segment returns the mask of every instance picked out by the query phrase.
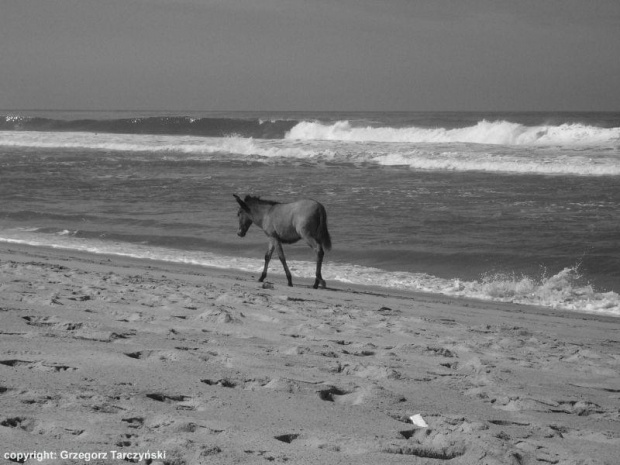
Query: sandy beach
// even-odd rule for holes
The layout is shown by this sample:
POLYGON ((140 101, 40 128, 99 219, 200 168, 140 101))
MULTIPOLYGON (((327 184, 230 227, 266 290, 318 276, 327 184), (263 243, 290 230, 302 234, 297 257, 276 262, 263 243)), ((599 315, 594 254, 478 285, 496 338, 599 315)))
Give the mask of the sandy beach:
POLYGON ((301 279, 290 289, 282 275, 272 273, 265 284, 256 282, 257 276, 224 270, 4 244, 0 246, 0 463, 40 463, 251 464, 269 463, 314 464, 617 464, 620 448, 620 319, 539 308, 349 286, 329 281, 327 289, 314 290, 301 279))

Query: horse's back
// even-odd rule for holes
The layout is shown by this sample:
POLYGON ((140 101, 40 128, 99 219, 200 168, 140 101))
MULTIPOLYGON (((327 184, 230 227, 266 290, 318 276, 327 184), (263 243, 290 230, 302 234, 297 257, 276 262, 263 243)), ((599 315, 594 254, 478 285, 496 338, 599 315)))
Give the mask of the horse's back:
POLYGON ((310 199, 302 199, 297 201, 286 204, 290 213, 292 220, 296 225, 301 226, 309 224, 313 224, 319 221, 325 210, 323 206, 317 201, 310 199))
POLYGON ((297 201, 290 203, 292 209, 297 212, 298 216, 306 217, 310 217, 316 214, 325 208, 318 202, 312 199, 302 199, 297 201))
POLYGON ((322 204, 312 199, 302 199, 294 202, 277 204, 272 207, 269 213, 268 229, 267 233, 275 235, 281 240, 285 242, 295 242, 301 238, 312 237, 322 243, 326 238, 330 246, 328 231, 327 233, 326 212, 322 204))

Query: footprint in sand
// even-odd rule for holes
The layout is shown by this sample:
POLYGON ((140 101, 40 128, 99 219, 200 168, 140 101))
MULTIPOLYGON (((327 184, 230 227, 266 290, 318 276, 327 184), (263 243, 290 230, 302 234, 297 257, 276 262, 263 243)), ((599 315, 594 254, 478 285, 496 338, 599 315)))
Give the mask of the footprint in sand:
POLYGON ((183 402, 191 398, 191 397, 183 395, 171 395, 159 393, 153 393, 149 394, 146 394, 146 397, 161 402, 169 403, 172 402, 183 402))
POLYGON ((128 428, 138 429, 143 427, 145 420, 143 417, 129 417, 127 418, 122 418, 121 421, 127 423, 128 428))
POLYGON ((150 418, 148 422, 141 418, 140 429, 144 426, 146 430, 160 432, 164 431, 168 434, 172 435, 176 435, 179 433, 196 433, 198 432, 213 435, 217 435, 225 431, 215 422, 208 421, 199 423, 184 418, 172 417, 168 414, 160 414, 150 418))
POLYGON ((370 380, 379 381, 387 379, 392 380, 396 380, 403 379, 403 375, 398 371, 392 368, 382 365, 363 364, 359 363, 355 364, 342 364, 339 372, 344 374, 351 375, 370 380))
POLYGON ((241 312, 230 309, 215 308, 204 312, 195 317, 196 319, 214 324, 242 324, 245 317, 241 312))
POLYGON ((290 434, 285 434, 273 437, 277 440, 289 444, 300 437, 300 434, 292 433, 290 434))
POLYGON ((48 362, 36 362, 32 361, 11 359, 12 360, 0 360, 0 364, 11 367, 19 368, 23 368, 41 371, 58 372, 74 371, 78 370, 77 368, 64 365, 47 363, 48 362))
POLYGON ((503 394, 493 394, 484 390, 476 389, 472 389, 467 392, 468 395, 475 396, 488 403, 491 403, 495 409, 511 412, 531 411, 535 412, 558 413, 616 421, 620 418, 620 414, 617 409, 607 409, 593 402, 581 399, 577 400, 569 399, 561 399, 557 400, 551 399, 533 397, 507 393, 503 394))
POLYGON ((36 419, 28 417, 17 416, 19 417, 15 417, 7 418, 0 422, 0 426, 11 428, 17 428, 30 433, 33 432, 36 426, 36 419))
POLYGON ((135 330, 122 331, 104 330, 97 329, 83 323, 61 320, 55 316, 25 316, 26 324, 31 326, 53 330, 66 331, 75 339, 96 341, 101 342, 111 342, 120 339, 126 339, 136 334, 135 330))
POLYGON ((252 391, 267 386, 272 380, 269 378, 241 378, 237 379, 229 377, 214 379, 202 379, 201 382, 209 386, 215 386, 229 388, 234 388, 252 391))
MULTIPOLYGON (((580 416, 587 416, 595 418, 603 418, 612 419, 611 411, 609 412, 598 404, 584 400, 560 400, 555 402, 557 405, 552 406, 549 410, 555 413, 565 413, 580 416)), ((616 410, 615 420, 619 418, 616 410)))
POLYGON ((57 407, 62 399, 62 395, 50 395, 45 393, 41 393, 36 391, 24 391, 20 392, 21 403, 27 405, 36 405, 40 408, 45 407, 57 407))
MULTIPOLYGON (((166 362, 167 361, 180 361, 189 357, 186 352, 174 349, 168 350, 147 350, 149 349, 125 353, 124 355, 130 358, 138 360, 166 362)), ((199 357, 203 360, 208 360, 207 356, 203 355, 199 357)))
POLYGON ((357 344, 346 349, 341 349, 343 355, 350 355, 358 357, 368 357, 375 356, 377 352, 377 346, 371 343, 364 344, 357 344))
POLYGON ((55 422, 51 422, 45 423, 35 418, 23 416, 18 416, 14 417, 10 417, 0 421, 0 427, 18 429, 38 436, 45 435, 49 435, 57 437, 61 437, 67 434, 74 436, 79 436, 83 434, 85 430, 79 429, 68 428, 55 424, 55 422))
MULTIPOLYGON (((429 417, 424 417, 429 421, 430 427, 421 428, 417 427, 412 429, 398 432, 404 439, 397 443, 392 442, 382 448, 382 452, 392 454, 408 455, 439 460, 450 460, 465 454, 467 450, 466 441, 462 433, 474 427, 463 419, 451 419, 440 417, 429 417)), ((483 430, 482 426, 478 430, 483 430)))
POLYGON ((481 463, 492 464, 515 463, 530 463, 520 460, 526 455, 508 442, 509 438, 498 437, 498 433, 490 427, 488 423, 476 421, 469 421, 461 417, 445 417, 441 415, 423 415, 429 426, 424 428, 414 426, 410 429, 399 431, 400 440, 381 445, 381 452, 390 454, 409 455, 425 459, 432 459, 432 464, 437 460, 449 461, 458 457, 462 457, 460 463, 481 463))
POLYGON ((101 342, 112 342, 117 340, 121 340, 130 338, 136 335, 138 333, 134 330, 130 330, 122 332, 112 331, 82 329, 75 332, 72 336, 73 338, 83 340, 87 340, 101 342))
POLYGON ((146 397, 155 401, 163 403, 175 405, 176 410, 202 410, 203 406, 201 402, 197 399, 192 398, 194 397, 183 395, 167 394, 161 393, 151 393, 146 395, 146 397))
POLYGON ((82 328, 84 324, 80 322, 63 321, 54 316, 26 316, 22 318, 27 322, 26 324, 37 327, 42 327, 46 328, 62 330, 67 331, 74 331, 82 328))
POLYGON ((136 439, 138 435, 127 433, 123 433, 120 438, 115 444, 118 447, 129 447, 138 445, 136 439))
POLYGON ((571 429, 565 426, 553 425, 549 425, 549 428, 555 432, 559 438, 570 439, 570 438, 610 444, 616 444, 620 446, 620 432, 608 431, 595 431, 571 429))
POLYGON ((324 384, 321 382, 314 382, 289 378, 275 377, 263 386, 264 388, 278 392, 291 393, 298 393, 312 395, 316 393, 317 386, 324 384))
POLYGON ((353 391, 344 390, 334 386, 330 386, 326 388, 318 391, 317 393, 320 399, 324 401, 333 402, 337 402, 342 400, 346 396, 350 395, 353 391))
POLYGON ((429 437, 425 438, 414 438, 412 444, 400 445, 394 445, 385 447, 382 452, 393 454, 409 455, 424 458, 443 460, 451 460, 457 457, 464 455, 466 450, 464 443, 452 441, 442 436, 429 437))
POLYGON ((395 393, 375 384, 371 384, 367 386, 356 386, 352 389, 343 389, 335 386, 327 385, 322 389, 316 391, 319 398, 324 401, 333 402, 339 404, 358 405, 371 404, 375 405, 386 404, 390 405, 397 404, 401 405, 407 399, 403 396, 395 393))
POLYGON ((458 354, 455 350, 451 350, 445 347, 413 344, 402 344, 393 348, 392 352, 399 355, 404 354, 414 354, 432 357, 458 358, 458 354))

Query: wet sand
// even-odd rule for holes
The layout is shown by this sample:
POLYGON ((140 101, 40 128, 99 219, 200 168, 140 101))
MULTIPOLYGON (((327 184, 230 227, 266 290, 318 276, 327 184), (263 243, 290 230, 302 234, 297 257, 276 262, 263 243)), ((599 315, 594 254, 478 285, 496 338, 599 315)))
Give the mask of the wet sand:
POLYGON ((328 282, 328 289, 312 290, 310 281, 296 280, 297 286, 288 288, 284 276, 272 273, 264 285, 256 281, 257 276, 239 272, 0 243, 0 463, 24 462, 19 453, 48 454, 29 458, 25 463, 251 464, 278 463, 305 464, 616 464, 620 455, 620 319, 530 307, 403 292, 328 282), (413 415, 420 415, 427 427, 412 424, 413 415))

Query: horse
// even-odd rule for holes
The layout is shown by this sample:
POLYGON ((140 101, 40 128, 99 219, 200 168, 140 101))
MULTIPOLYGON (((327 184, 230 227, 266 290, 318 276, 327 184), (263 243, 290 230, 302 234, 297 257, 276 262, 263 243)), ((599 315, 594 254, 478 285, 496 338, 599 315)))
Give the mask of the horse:
POLYGON ((274 250, 277 250, 278 256, 283 266, 289 286, 292 286, 292 277, 285 258, 282 244, 293 244, 303 238, 316 253, 316 276, 313 288, 317 289, 320 284, 323 289, 327 286, 321 274, 324 251, 331 249, 331 239, 327 227, 327 215, 324 206, 315 200, 304 199, 289 203, 282 203, 263 199, 248 195, 242 200, 238 195, 232 194, 240 206, 238 213, 239 225, 238 236, 243 238, 253 223, 262 229, 269 238, 269 245, 265 257, 264 268, 258 282, 263 282, 266 277, 269 263, 274 250))

